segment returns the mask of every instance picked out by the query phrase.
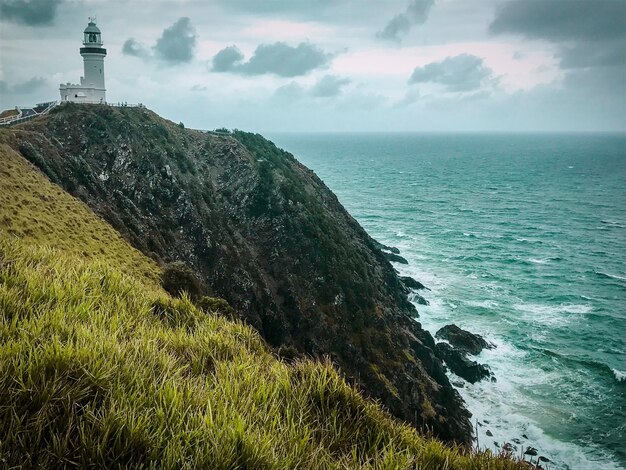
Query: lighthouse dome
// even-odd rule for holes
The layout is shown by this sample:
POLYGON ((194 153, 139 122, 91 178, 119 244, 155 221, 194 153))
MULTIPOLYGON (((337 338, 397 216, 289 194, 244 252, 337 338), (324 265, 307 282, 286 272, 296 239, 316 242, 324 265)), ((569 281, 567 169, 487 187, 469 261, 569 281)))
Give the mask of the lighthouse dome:
POLYGON ((88 25, 84 31, 84 33, 101 33, 100 29, 99 29, 93 21, 92 21, 88 23, 88 25))

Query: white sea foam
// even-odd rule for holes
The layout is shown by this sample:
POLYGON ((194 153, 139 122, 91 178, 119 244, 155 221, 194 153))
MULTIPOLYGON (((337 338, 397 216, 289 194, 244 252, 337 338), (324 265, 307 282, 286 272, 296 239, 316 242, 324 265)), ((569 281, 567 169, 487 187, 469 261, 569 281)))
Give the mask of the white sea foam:
POLYGON ((529 261, 536 264, 546 264, 551 260, 548 258, 530 258, 529 261))
POLYGON ((484 300, 482 301, 465 301, 466 305, 470 306, 475 307, 490 309, 494 309, 498 307, 499 307, 499 303, 493 300, 484 300))
POLYGON ((521 303, 519 304, 514 304, 513 308, 521 312, 524 320, 528 321, 537 322, 547 325, 555 325, 567 323, 574 319, 573 315, 582 315, 593 311, 593 306, 586 304, 572 304, 550 305, 527 303, 521 303))
POLYGON ((626 372, 618 370, 619 369, 611 369, 616 379, 621 382, 626 381, 626 372))

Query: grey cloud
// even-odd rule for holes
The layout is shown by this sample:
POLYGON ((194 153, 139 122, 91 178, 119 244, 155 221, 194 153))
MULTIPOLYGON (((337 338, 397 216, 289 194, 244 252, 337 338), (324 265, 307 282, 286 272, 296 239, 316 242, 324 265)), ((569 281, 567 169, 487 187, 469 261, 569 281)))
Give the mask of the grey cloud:
POLYGON ((288 104, 307 98, 323 99, 328 98, 334 98, 343 94, 343 90, 351 81, 350 79, 333 75, 326 75, 320 79, 310 87, 305 87, 294 81, 280 87, 273 93, 273 99, 288 104))
POLYGON ((626 33, 626 9, 623 2, 619 0, 514 0, 501 5, 497 10, 496 15, 488 30, 494 34, 511 33, 534 39, 544 39, 557 42, 568 40, 583 40, 597 41, 611 38, 624 37, 626 33))
POLYGON ((596 43, 585 42, 575 43, 572 45, 565 45, 561 48, 560 55, 560 64, 563 69, 572 69, 590 67, 619 66, 626 67, 626 43, 622 40, 612 40, 604 42, 600 45, 596 43))
POLYGON ((47 82, 43 77, 34 77, 24 82, 13 86, 13 92, 19 94, 26 94, 34 91, 43 87, 47 82))
POLYGON ((170 27, 165 29, 154 47, 157 56, 166 62, 172 64, 187 63, 192 60, 197 38, 195 31, 188 17, 182 17, 170 27))
POLYGON ((133 38, 129 38, 123 45, 122 52, 126 55, 138 57, 143 58, 148 58, 150 55, 149 51, 141 44, 133 38))
POLYGON ((404 97, 395 103, 394 103, 393 107, 397 109, 407 107, 412 105, 420 100, 421 96, 418 90, 411 89, 407 91, 404 97))
POLYGON ((423 24, 427 20, 430 10, 434 4, 434 0, 411 0, 411 1, 405 12, 394 16, 387 24, 383 30, 377 33, 377 37, 382 39, 398 41, 410 31, 412 27, 423 24))
POLYGON ((327 75, 322 78, 310 89, 311 96, 324 98, 338 96, 341 92, 343 87, 350 83, 350 79, 332 75, 327 75))
POLYGON ((289 104, 299 100, 306 96, 306 90, 301 85, 293 81, 289 83, 278 88, 274 93, 272 98, 280 102, 285 104, 289 104))
POLYGON ((417 67, 414 71, 409 80, 409 84, 426 83, 435 83, 445 86, 449 91, 458 92, 472 91, 481 88, 492 76, 492 70, 484 65, 483 59, 469 54, 462 54, 454 57, 448 57, 439 62, 433 62, 421 67, 417 67))
POLYGON ((257 47, 252 57, 246 62, 242 61, 243 57, 239 55, 237 47, 231 46, 220 51, 213 59, 213 70, 219 72, 230 72, 245 75, 252 75, 273 74, 284 77, 293 77, 307 74, 311 71, 326 66, 332 58, 331 54, 326 53, 318 47, 309 43, 302 43, 294 47, 282 42, 277 42, 273 44, 262 44, 257 47))
POLYGON ((58 6, 64 1, 62 0, 0 0, 0 12, 4 19, 20 24, 31 26, 44 26, 53 24, 56 15, 58 6))
POLYGON ((189 17, 182 17, 169 27, 164 29, 160 37, 151 50, 146 47, 134 38, 130 38, 125 41, 122 48, 122 52, 126 55, 137 57, 147 60, 152 59, 157 59, 169 65, 174 65, 191 62, 196 44, 197 40, 197 36, 189 17))
POLYGON ((24 82, 19 83, 12 86, 4 81, 0 81, 0 92, 5 93, 9 93, 21 95, 28 94, 37 90, 41 88, 47 84, 47 80, 42 77, 33 77, 28 80, 24 82))
POLYGON ((230 70, 237 64, 243 61, 244 57, 242 53, 237 47, 233 45, 225 48, 218 52, 214 57, 212 61, 212 70, 216 72, 225 72, 230 70))
POLYGON ((493 34, 514 34, 530 39, 542 39, 558 44, 562 69, 619 65, 626 66, 626 7, 621 0, 554 0, 548 1, 526 0, 514 0, 502 5, 497 9, 495 17, 488 30, 493 34))
POLYGON ((309 0, 305 2, 301 2, 292 0, 266 0, 262 1, 256 0, 220 0, 220 3, 229 8, 247 11, 253 13, 268 14, 285 13, 307 15, 314 14, 332 4, 332 0, 309 0))

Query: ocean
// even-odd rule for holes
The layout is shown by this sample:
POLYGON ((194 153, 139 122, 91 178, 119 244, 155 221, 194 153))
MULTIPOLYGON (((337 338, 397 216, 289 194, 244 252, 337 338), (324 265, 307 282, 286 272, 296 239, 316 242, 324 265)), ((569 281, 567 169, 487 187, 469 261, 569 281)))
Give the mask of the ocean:
POLYGON ((395 265, 397 270, 424 283, 430 290, 421 292, 431 305, 418 307, 420 323, 433 334, 449 322, 481 335, 498 346, 482 352, 476 360, 490 366, 498 381, 470 384, 451 375, 472 414, 480 448, 496 449, 508 441, 518 448, 532 446, 551 460, 550 469, 610 469, 626 467, 626 136, 605 134, 516 135, 460 134, 278 134, 269 136, 279 146, 291 152, 322 179, 367 232, 382 243, 398 247, 410 265, 395 265))

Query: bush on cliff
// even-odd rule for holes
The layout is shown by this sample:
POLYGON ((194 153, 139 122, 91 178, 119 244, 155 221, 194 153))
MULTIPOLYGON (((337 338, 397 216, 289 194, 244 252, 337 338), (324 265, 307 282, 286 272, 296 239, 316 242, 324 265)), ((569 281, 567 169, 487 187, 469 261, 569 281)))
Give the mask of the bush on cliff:
POLYGON ((195 272, 182 261, 175 261, 164 266, 161 279, 161 284, 164 290, 174 297, 179 297, 185 294, 194 299, 199 298, 203 291, 202 285, 195 272))

